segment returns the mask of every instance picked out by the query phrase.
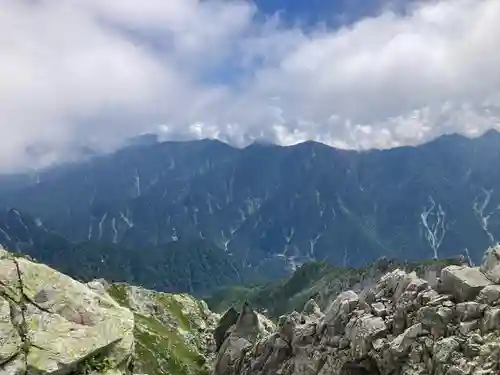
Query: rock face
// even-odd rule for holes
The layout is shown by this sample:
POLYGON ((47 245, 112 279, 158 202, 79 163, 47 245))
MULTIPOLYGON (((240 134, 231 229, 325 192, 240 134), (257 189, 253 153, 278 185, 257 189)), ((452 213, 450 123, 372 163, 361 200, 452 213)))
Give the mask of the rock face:
POLYGON ((100 373, 119 374, 130 374, 133 368, 134 335, 134 317, 130 310, 122 307, 103 290, 96 290, 48 267, 22 258, 16 258, 5 250, 0 250, 0 374, 55 374, 59 375, 100 373))
POLYGON ((487 286, 493 283, 477 268, 473 268, 465 266, 451 266, 443 269, 441 276, 441 291, 445 292, 452 293, 457 300, 464 301, 475 298, 482 289, 487 286))
MULTIPOLYGON (((214 359, 216 348, 212 333, 219 320, 219 316, 211 312, 204 301, 198 300, 187 294, 174 294, 157 292, 121 283, 110 285, 107 291, 111 296, 123 306, 128 308, 133 312, 135 319, 135 352, 134 369, 137 373, 153 375, 208 375, 211 371, 211 365, 214 359)), ((103 290, 99 283, 92 282, 93 287, 103 290)))
POLYGON ((483 261, 483 265, 481 266, 481 270, 485 275, 485 276, 496 284, 500 283, 500 245, 497 245, 487 250, 485 254, 483 261))
POLYGON ((228 329, 229 333, 221 336, 224 340, 219 349, 213 375, 487 375, 500 375, 500 313, 499 286, 494 285, 494 280, 500 280, 500 270, 487 254, 485 263, 480 269, 463 266, 450 266, 444 269, 437 283, 421 279, 414 273, 408 273, 400 269, 388 273, 360 296, 352 291, 342 292, 322 314, 312 300, 301 313, 295 312, 280 318, 278 328, 272 332, 260 331, 260 339, 256 333, 256 315, 246 304, 237 323, 228 329), (242 316, 246 316, 246 329, 241 329, 242 316), (482 271, 489 273, 487 279, 482 271))

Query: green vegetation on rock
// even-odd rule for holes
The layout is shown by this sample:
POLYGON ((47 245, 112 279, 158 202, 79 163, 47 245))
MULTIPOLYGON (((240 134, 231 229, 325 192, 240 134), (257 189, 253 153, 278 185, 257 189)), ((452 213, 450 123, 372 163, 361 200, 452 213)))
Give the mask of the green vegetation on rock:
POLYGON ((115 300, 132 311, 135 317, 135 356, 134 371, 139 373, 175 375, 206 375, 210 373, 211 352, 213 352, 213 344, 212 332, 218 320, 218 316, 210 312, 206 304, 186 294, 171 294, 155 292, 121 283, 110 285, 108 291, 115 300))

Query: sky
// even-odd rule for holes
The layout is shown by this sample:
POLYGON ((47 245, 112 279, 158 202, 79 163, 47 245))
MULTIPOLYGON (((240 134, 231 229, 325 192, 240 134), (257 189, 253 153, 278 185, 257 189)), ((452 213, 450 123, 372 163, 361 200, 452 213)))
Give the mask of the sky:
POLYGON ((490 128, 500 127, 500 0, 490 0, 198 0, 0 0, 0 172, 9 172, 28 167, 40 167, 74 158, 84 146, 100 151, 112 151, 128 138, 147 132, 158 132, 164 140, 215 138, 239 146, 262 140, 284 145, 313 140, 337 147, 353 149, 385 148, 422 143, 442 134, 456 132, 475 137, 490 128))

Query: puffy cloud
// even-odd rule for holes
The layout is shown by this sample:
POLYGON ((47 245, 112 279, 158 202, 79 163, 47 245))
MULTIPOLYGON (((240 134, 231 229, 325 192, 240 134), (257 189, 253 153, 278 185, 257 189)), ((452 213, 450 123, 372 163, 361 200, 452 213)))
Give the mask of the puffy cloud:
POLYGON ((500 2, 496 0, 440 0, 411 3, 400 13, 384 7, 376 16, 360 19, 341 28, 309 27, 307 31, 282 23, 277 15, 266 19, 261 17, 256 6, 246 1, 198 0, 37 0, 0 0, 0 128, 2 144, 0 148, 0 170, 43 165, 72 157, 79 146, 87 145, 104 150, 112 149, 126 138, 158 127, 166 139, 214 137, 240 145, 259 138, 290 145, 310 138, 340 147, 360 148, 383 147, 420 143, 445 132, 456 131, 472 135, 500 125, 500 2))

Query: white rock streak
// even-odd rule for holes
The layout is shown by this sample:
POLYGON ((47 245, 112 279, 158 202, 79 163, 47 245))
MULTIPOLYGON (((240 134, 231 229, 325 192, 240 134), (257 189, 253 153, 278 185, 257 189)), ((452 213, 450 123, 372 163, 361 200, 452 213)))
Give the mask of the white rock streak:
POLYGON ((107 217, 107 213, 108 215, 107 211, 102 217, 99 223, 98 228, 99 233, 98 236, 97 240, 101 240, 103 233, 103 225, 107 217))
POLYGON ((323 234, 318 234, 317 236, 309 240, 310 248, 309 254, 311 259, 315 259, 315 247, 317 242, 322 235, 323 234))
POLYGON ((136 192, 136 197, 140 197, 141 195, 141 181, 138 169, 135 169, 134 182, 134 184, 136 192))
POLYGON ((134 224, 130 218, 128 212, 125 214, 122 212, 120 212, 120 217, 126 224, 129 228, 131 228, 135 225, 134 224))
POLYGON ((111 225, 113 233, 112 243, 117 243, 118 241, 118 233, 116 225, 116 218, 113 217, 111 221, 111 225))
POLYGON ((420 216, 422 225, 424 226, 426 238, 434 254, 434 259, 438 259, 438 250, 441 245, 446 233, 446 215, 440 204, 436 204, 436 203, 432 197, 429 197, 430 205, 427 209, 425 206, 420 216), (434 218, 434 220, 430 219, 434 218))
POLYGON ((484 197, 482 201, 477 196, 474 200, 472 208, 479 220, 482 228, 487 235, 490 240, 491 245, 495 242, 495 239, 489 228, 489 219, 498 211, 499 207, 497 207, 487 213, 485 212, 490 204, 492 193, 493 195, 493 189, 487 190, 483 188, 482 190, 484 197))

